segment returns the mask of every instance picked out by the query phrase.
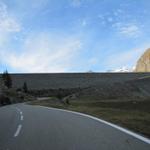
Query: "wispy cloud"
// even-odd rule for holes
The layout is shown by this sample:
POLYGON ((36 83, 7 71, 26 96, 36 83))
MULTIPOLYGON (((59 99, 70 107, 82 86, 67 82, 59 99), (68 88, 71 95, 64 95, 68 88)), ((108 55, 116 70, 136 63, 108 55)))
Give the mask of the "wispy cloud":
POLYGON ((82 0, 71 0, 71 6, 76 7, 80 7, 82 3, 82 0))
POLYGON ((131 38, 135 38, 139 36, 141 34, 141 30, 139 26, 136 24, 132 23, 128 23, 124 24, 126 23, 119 23, 121 22, 113 24, 113 26, 120 35, 131 38))
POLYGON ((0 2, 0 32, 19 32, 21 30, 21 26, 19 22, 13 17, 8 13, 7 7, 4 3, 0 2))
POLYGON ((96 65, 99 61, 97 57, 93 57, 88 60, 89 65, 96 65))
POLYGON ((133 68, 136 64, 139 58, 150 45, 148 44, 146 44, 138 48, 134 48, 127 51, 116 53, 109 55, 105 61, 105 63, 108 69, 109 68, 114 68, 114 69, 118 68, 122 68, 122 66, 124 66, 130 70, 130 69, 134 69, 133 68))
POLYGON ((73 59, 75 58, 78 53, 80 48, 81 48, 81 41, 77 38, 72 37, 72 39, 70 36, 50 35, 43 33, 41 33, 41 34, 29 36, 25 41, 22 48, 21 52, 18 53, 14 51, 4 51, 0 53, 1 57, 5 63, 16 71, 23 72, 61 72, 68 71, 73 63, 73 59))
POLYGON ((121 68, 123 66, 132 67, 142 52, 146 49, 142 47, 141 50, 136 50, 135 45, 139 47, 145 43, 149 43, 148 39, 149 31, 149 23, 148 19, 150 15, 148 6, 148 2, 136 2, 123 2, 120 0, 116 3, 112 2, 108 6, 108 1, 104 0, 65 0, 67 1, 59 0, 0 0, 0 63, 2 70, 4 68, 1 64, 9 67, 13 72, 52 72, 84 70, 92 69, 93 70, 101 70, 121 68), (135 9, 135 5, 140 9, 135 9), (82 46, 83 42, 84 49, 82 46))
POLYGON ((113 14, 115 15, 113 16, 120 17, 121 14, 122 16, 123 10, 121 9, 116 9, 113 14))
POLYGON ((107 18, 108 22, 113 22, 113 18, 111 17, 109 17, 107 18))
POLYGON ((13 33, 21 31, 21 25, 19 21, 18 22, 16 18, 13 17, 15 16, 10 15, 10 13, 8 11, 7 5, 1 2, 0 1, 0 47, 2 50, 2 47, 1 46, 6 45, 7 45, 6 42, 8 42, 11 37, 11 33, 13 33))
POLYGON ((138 37, 140 33, 140 31, 139 27, 133 24, 129 25, 127 25, 123 27, 120 28, 120 33, 126 36, 133 37, 138 37))
POLYGON ((85 19, 83 19, 81 23, 81 24, 84 28, 87 24, 87 20, 85 19))

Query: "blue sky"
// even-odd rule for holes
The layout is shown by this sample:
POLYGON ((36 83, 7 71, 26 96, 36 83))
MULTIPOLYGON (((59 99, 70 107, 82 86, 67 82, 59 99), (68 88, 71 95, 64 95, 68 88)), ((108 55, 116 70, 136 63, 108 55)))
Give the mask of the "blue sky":
POLYGON ((115 70, 124 67, 131 69, 135 66, 136 62, 140 56, 146 49, 150 47, 150 10, 150 0, 0 0, 0 73, 7 68, 9 72, 86 72, 90 70, 97 72, 104 72, 110 70, 115 70))

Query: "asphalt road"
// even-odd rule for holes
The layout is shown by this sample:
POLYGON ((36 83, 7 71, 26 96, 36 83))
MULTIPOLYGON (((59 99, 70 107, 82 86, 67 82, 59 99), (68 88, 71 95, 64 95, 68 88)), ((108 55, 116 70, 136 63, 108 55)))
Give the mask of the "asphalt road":
POLYGON ((90 118, 76 114, 71 113, 55 109, 48 109, 43 107, 26 105, 24 104, 16 104, 18 105, 13 105, 2 107, 0 109, 0 150, 150 150, 150 144, 147 143, 135 137, 121 131, 106 124, 90 118))

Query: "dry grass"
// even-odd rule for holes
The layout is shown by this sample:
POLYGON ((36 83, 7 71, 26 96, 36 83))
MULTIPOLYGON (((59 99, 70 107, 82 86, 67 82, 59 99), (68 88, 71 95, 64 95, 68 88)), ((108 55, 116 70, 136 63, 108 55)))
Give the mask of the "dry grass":
POLYGON ((93 101, 71 101, 71 104, 69 105, 65 105, 59 101, 57 100, 49 99, 51 100, 39 101, 35 101, 29 104, 37 105, 41 105, 45 106, 58 108, 76 111, 79 112, 81 112, 92 115, 97 117, 119 125, 123 127, 127 128, 136 132, 144 135, 148 137, 150 137, 150 102, 149 100, 145 101, 128 101, 124 102, 118 101, 111 102, 93 101))

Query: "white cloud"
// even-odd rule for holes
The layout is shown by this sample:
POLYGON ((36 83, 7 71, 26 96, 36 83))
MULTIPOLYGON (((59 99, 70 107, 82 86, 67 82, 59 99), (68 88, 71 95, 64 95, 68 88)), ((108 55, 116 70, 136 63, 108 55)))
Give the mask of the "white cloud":
POLYGON ((104 21, 104 15, 100 14, 98 16, 99 19, 103 19, 104 21))
POLYGON ((5 18, 5 19, 0 21, 0 31, 2 31, 5 32, 3 31, 8 32, 19 32, 20 30, 21 29, 19 24, 12 18, 5 18))
POLYGON ((13 17, 8 13, 7 7, 4 3, 0 3, 0 32, 4 33, 5 32, 19 32, 21 30, 21 26, 19 22, 13 17))
POLYGON ((84 28, 87 24, 87 20, 84 19, 84 21, 83 19, 81 24, 84 28))
POLYGON ((122 9, 118 9, 114 11, 114 16, 118 17, 119 16, 123 13, 123 10, 122 9))
POLYGON ((7 7, 4 3, 0 2, 0 15, 1 17, 5 17, 7 14, 7 7))
POLYGON ((76 7, 80 7, 82 3, 82 0, 71 0, 71 6, 76 7))
POLYGON ((108 22, 112 22, 113 20, 113 18, 111 17, 109 17, 107 18, 108 22))
POLYGON ((131 23, 124 24, 119 22, 120 23, 117 23, 113 24, 113 26, 117 31, 120 35, 122 35, 126 37, 133 38, 139 37, 140 33, 141 35, 141 30, 139 26, 137 24, 131 23))
POLYGON ((132 37, 137 37, 140 33, 140 31, 139 27, 133 24, 134 25, 128 25, 121 28, 120 29, 120 33, 127 36, 132 37))
POLYGON ((110 72, 132 72, 134 70, 127 68, 129 67, 124 66, 122 67, 117 69, 109 70, 107 71, 110 72))
POLYGON ((49 35, 44 33, 36 35, 37 34, 27 37, 22 49, 19 53, 11 51, 4 51, 0 53, 1 57, 2 59, 3 57, 3 62, 8 65, 15 70, 21 72, 61 72, 68 71, 73 63, 74 63, 74 59, 77 55, 81 47, 81 43, 79 39, 74 37, 70 39, 70 36, 63 36, 57 35, 59 36, 49 35))
POLYGON ((4 3, 0 2, 0 47, 1 49, 3 45, 7 45, 5 44, 10 40, 11 36, 11 33, 19 32, 21 30, 21 26, 20 24, 14 16, 11 16, 8 11, 7 7, 4 3))
POLYGON ((93 57, 91 58, 90 58, 88 62, 90 66, 91 65, 96 65, 98 62, 98 58, 94 57, 93 57))
MULTIPOLYGON (((48 4, 52 4, 52 0, 12 0, 15 1, 16 7, 21 8, 19 9, 24 10, 28 11, 23 13, 27 13, 27 14, 32 12, 33 13, 34 13, 40 10, 44 10, 42 9, 45 8, 48 4), (34 12, 33 10, 34 8, 34 12)), ((31 13, 30 15, 32 15, 31 13)))
POLYGON ((139 48, 134 48, 131 50, 126 51, 118 53, 119 52, 112 54, 114 55, 109 55, 105 61, 105 66, 106 64, 107 68, 122 68, 122 66, 126 66, 125 70, 126 69, 133 70, 133 67, 136 65, 137 61, 139 58, 150 45, 149 44, 145 44, 147 45, 142 46, 139 48))
POLYGON ((101 22, 102 25, 106 25, 109 24, 107 23, 112 24, 113 20, 114 22, 114 16, 113 18, 112 14, 106 13, 105 14, 101 15, 103 14, 99 14, 98 17, 101 22))

